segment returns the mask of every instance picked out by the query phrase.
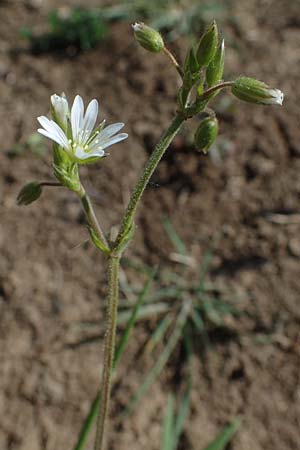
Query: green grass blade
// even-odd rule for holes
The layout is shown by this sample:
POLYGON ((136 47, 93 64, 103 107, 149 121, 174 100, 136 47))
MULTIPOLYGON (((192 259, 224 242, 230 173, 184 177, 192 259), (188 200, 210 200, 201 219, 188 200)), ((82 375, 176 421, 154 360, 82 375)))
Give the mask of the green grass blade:
POLYGON ((169 238, 175 249, 178 253, 182 255, 187 256, 188 254, 186 247, 184 243, 175 230, 169 219, 166 216, 163 221, 163 224, 166 232, 169 238))
POLYGON ((214 441, 213 441, 206 447, 202 450, 224 450, 226 446, 230 441, 240 426, 241 422, 241 420, 237 418, 237 419, 233 420, 228 426, 224 427, 224 428, 214 441))
POLYGON ((178 414, 176 419, 174 432, 175 430, 174 437, 174 450, 177 449, 180 437, 183 431, 185 423, 189 413, 190 409, 190 403, 191 383, 191 379, 189 379, 188 382, 187 386, 183 394, 179 408, 178 414))
POLYGON ((114 359, 114 363, 113 367, 115 368, 121 357, 126 347, 133 327, 135 323, 138 316, 138 313, 144 301, 146 296, 148 293, 155 274, 154 270, 152 276, 149 277, 144 286, 140 294, 139 295, 130 317, 128 321, 127 325, 124 331, 116 348, 114 359))
POLYGON ((74 450, 84 450, 85 445, 89 434, 93 425, 96 420, 98 413, 100 402, 100 398, 98 393, 91 405, 89 412, 85 419, 81 430, 79 436, 76 446, 75 445, 74 450))
MULTIPOLYGON (((140 320, 144 319, 165 313, 171 310, 172 309, 172 305, 167 303, 168 302, 161 302, 159 303, 149 304, 140 306, 138 311, 137 312, 136 316, 136 320, 140 320)), ((119 312, 118 321, 118 325, 127 324, 132 314, 132 311, 128 310, 127 311, 123 311, 119 312)))
POLYGON ((175 399, 174 397, 171 393, 168 398, 167 408, 163 429, 163 437, 162 450, 175 450, 174 441, 175 429, 174 431, 175 409, 175 399))
POLYGON ((145 352, 149 353, 153 351, 157 344, 162 341, 164 336, 172 321, 172 317, 170 315, 166 315, 161 321, 152 334, 146 345, 145 352))
POLYGON ((172 333, 161 354, 156 363, 151 370, 142 384, 137 391, 133 396, 123 414, 131 413, 137 404, 163 370, 168 361, 180 338, 182 334, 182 330, 186 322, 191 306, 190 302, 186 302, 183 306, 178 316, 172 333))

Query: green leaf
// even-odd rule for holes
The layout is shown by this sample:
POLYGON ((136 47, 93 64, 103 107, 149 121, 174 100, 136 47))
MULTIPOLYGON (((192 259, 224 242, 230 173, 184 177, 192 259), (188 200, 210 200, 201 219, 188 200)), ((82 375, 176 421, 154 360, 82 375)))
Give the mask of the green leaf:
POLYGON ((98 393, 91 405, 90 409, 81 429, 78 440, 74 448, 74 450, 84 450, 85 445, 89 434, 94 423, 95 422, 98 415, 99 408, 100 402, 100 397, 98 393))
POLYGON ((183 431, 185 423, 189 413, 190 409, 190 401, 191 383, 191 379, 189 379, 188 382, 187 386, 184 392, 180 403, 179 410, 176 420, 175 424, 174 443, 174 450, 176 450, 178 446, 179 440, 183 431))
POLYGON ((175 432, 174 434, 175 405, 175 399, 173 394, 170 394, 168 398, 167 409, 166 416, 165 417, 163 431, 163 439, 162 450, 175 450, 176 448, 174 444, 175 432))
POLYGON ((146 377, 144 381, 140 386, 129 402, 129 403, 123 414, 131 413, 137 404, 143 396, 148 390, 155 381, 162 371, 166 365, 181 336, 182 336, 182 331, 187 319, 190 312, 191 305, 190 302, 186 302, 183 306, 177 318, 173 331, 162 352, 157 360, 155 364, 146 377))
POLYGON ((202 450, 224 450, 226 446, 230 441, 240 426, 242 421, 238 418, 234 420, 227 426, 225 427, 224 428, 214 441, 213 441, 206 447, 202 450))
POLYGON ((154 270, 151 277, 149 277, 139 295, 130 317, 128 321, 127 325, 115 350, 114 365, 113 367, 115 368, 121 357, 128 343, 129 338, 134 325, 138 316, 138 313, 143 303, 153 281, 155 274, 154 270))
POLYGON ((172 321, 172 317, 170 315, 166 315, 161 321, 154 331, 152 335, 148 341, 146 347, 146 352, 152 352, 158 343, 162 341, 166 332, 170 325, 172 321))
POLYGON ((188 254, 186 247, 184 243, 179 236, 175 230, 169 219, 165 217, 163 222, 166 233, 167 231, 168 236, 174 247, 177 252, 182 255, 187 256, 188 254))

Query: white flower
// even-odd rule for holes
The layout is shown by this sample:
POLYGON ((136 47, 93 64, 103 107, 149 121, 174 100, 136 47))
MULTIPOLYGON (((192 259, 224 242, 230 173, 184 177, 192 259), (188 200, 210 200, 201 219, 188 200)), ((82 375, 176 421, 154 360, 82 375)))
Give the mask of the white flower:
POLYGON ((44 116, 37 117, 39 122, 43 128, 38 129, 38 132, 60 145, 68 154, 71 158, 77 162, 86 162, 91 158, 102 158, 105 154, 105 149, 110 146, 127 138, 129 134, 123 133, 117 134, 125 124, 121 123, 115 123, 104 128, 105 120, 95 129, 94 129, 98 114, 98 102, 94 98, 89 104, 84 115, 84 104, 81 97, 77 95, 72 106, 70 117, 68 107, 66 110, 66 100, 58 96, 51 96, 52 105, 60 120, 60 124, 70 121, 70 132, 64 131, 54 120, 50 120, 44 116), (61 114, 65 114, 64 118, 61 114))
POLYGON ((277 104, 281 106, 283 104, 284 96, 283 92, 278 89, 271 89, 271 87, 268 91, 268 93, 270 97, 265 99, 264 100, 264 104, 277 104))

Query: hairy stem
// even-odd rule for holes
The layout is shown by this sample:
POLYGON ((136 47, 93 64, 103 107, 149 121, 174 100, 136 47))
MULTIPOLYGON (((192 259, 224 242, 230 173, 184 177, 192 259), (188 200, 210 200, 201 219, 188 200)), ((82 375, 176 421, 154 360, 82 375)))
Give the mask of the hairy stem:
POLYGON ((81 184, 81 188, 78 194, 89 226, 90 226, 97 236, 102 243, 104 247, 106 247, 109 254, 109 245, 103 232, 98 221, 92 204, 90 199, 83 186, 81 184))
POLYGON ((164 154, 165 152, 176 135, 185 119, 181 114, 177 114, 171 123, 169 127, 162 136, 160 141, 155 148, 152 154, 147 162, 137 183, 133 191, 122 222, 120 230, 114 245, 114 248, 118 248, 119 244, 121 244, 127 233, 131 227, 137 207, 145 189, 152 175, 164 154))
POLYGON ((103 450, 103 445, 104 429, 108 413, 111 387, 111 382, 113 367, 115 347, 115 339, 117 319, 119 278, 119 256, 111 255, 108 260, 108 292, 107 305, 106 328, 104 347, 104 362, 102 376, 101 387, 99 391, 99 396, 101 395, 100 409, 97 424, 95 445, 94 450, 103 450))
POLYGON ((203 93, 200 98, 202 99, 200 100, 204 100, 210 97, 211 94, 223 88, 227 87, 231 87, 233 83, 232 81, 228 81, 226 82, 222 82, 218 84, 217 84, 203 92, 203 93))
POLYGON ((176 59, 176 58, 166 46, 164 46, 163 49, 163 51, 165 54, 170 60, 178 72, 182 79, 184 74, 182 69, 180 66, 180 65, 176 59))

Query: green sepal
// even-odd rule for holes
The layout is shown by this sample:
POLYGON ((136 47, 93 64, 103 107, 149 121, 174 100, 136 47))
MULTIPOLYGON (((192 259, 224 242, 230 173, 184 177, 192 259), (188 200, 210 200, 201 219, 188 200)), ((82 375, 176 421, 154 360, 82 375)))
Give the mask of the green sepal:
POLYGON ((217 118, 213 117, 208 117, 203 120, 200 124, 195 134, 195 138, 194 140, 196 148, 200 150, 206 154, 211 146, 214 142, 217 136, 218 132, 218 122, 217 118))
POLYGON ((58 166, 67 165, 71 164, 73 162, 72 161, 70 157, 66 151, 56 143, 53 143, 53 156, 54 164, 58 166))
POLYGON ((217 26, 215 20, 204 33, 201 38, 198 46, 197 53, 197 58, 198 64, 200 69, 208 65, 214 56, 216 52, 218 44, 218 31, 217 26))
POLYGON ((206 78, 207 86, 210 87, 214 86, 216 84, 222 79, 224 70, 225 49, 224 40, 223 40, 220 47, 217 50, 213 58, 210 62, 207 68, 206 73, 206 78))
POLYGON ((63 165, 59 166, 55 164, 53 164, 53 168, 54 174, 55 176, 62 185, 66 187, 70 190, 76 192, 80 192, 81 185, 79 177, 78 166, 76 163, 71 163, 71 164, 64 166, 63 165))
POLYGON ((184 64, 184 73, 188 72, 192 74, 198 73, 199 71, 199 64, 197 60, 196 54, 196 50, 195 46, 192 46, 189 50, 186 56, 184 64))
POLYGON ((107 256, 109 256, 111 252, 109 248, 101 241, 95 231, 89 226, 88 225, 88 229, 90 236, 91 239, 96 248, 98 249, 107 256))

